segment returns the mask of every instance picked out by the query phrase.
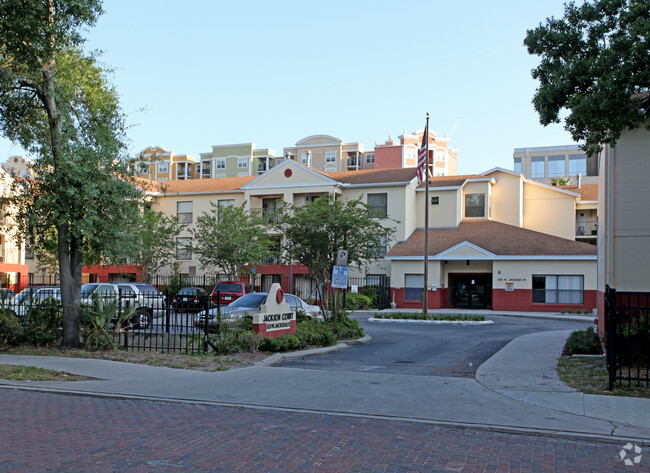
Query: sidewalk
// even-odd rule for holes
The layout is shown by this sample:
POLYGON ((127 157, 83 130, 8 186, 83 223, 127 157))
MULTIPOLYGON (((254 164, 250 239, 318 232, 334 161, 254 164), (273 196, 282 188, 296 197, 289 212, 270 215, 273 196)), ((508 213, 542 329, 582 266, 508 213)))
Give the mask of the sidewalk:
MULTIPOLYGON (((535 432, 585 438, 594 438, 650 444, 650 400, 587 395, 573 391, 558 380, 555 370, 556 360, 569 331, 539 333, 518 337, 482 365, 477 372, 476 379, 381 374, 369 372, 335 372, 275 367, 262 365, 215 373, 146 366, 104 360, 0 355, 0 363, 31 365, 99 378, 95 380, 71 382, 22 382, 0 381, 0 388, 22 388, 64 393, 188 403, 311 412, 341 416, 359 416, 396 419, 504 431, 535 432)), ((306 356, 303 352, 288 356, 306 356)))

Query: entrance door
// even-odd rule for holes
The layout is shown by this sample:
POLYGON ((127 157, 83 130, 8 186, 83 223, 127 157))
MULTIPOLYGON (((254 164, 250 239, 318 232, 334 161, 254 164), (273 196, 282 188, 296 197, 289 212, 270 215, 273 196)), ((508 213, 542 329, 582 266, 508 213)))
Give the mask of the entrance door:
POLYGON ((483 309, 491 306, 492 292, 491 284, 492 274, 449 274, 451 290, 450 292, 451 304, 454 308, 483 309))

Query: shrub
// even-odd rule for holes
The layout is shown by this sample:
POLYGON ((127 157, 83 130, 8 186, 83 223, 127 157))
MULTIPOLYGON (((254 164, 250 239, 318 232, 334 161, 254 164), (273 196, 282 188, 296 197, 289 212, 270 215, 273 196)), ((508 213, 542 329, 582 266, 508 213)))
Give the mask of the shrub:
POLYGON ((346 310, 351 311, 366 309, 371 307, 372 303, 371 298, 361 293, 355 293, 349 292, 346 296, 346 310))
POLYGON ((575 354, 602 354, 602 348, 598 337, 593 327, 589 327, 585 329, 573 331, 567 341, 564 348, 563 355, 568 356, 575 354))
POLYGON ((337 331, 338 339, 357 339, 363 337, 364 335, 363 329, 357 320, 351 318, 344 314, 340 314, 338 318, 337 327, 337 331))
POLYGON ((381 288, 377 285, 370 285, 365 287, 361 290, 361 294, 368 297, 370 299, 370 303, 368 304, 367 308, 378 308, 379 306, 380 292, 381 288))
POLYGON ((23 323, 24 327, 19 336, 19 342, 37 345, 47 345, 55 343, 60 339, 63 318, 61 301, 52 297, 48 297, 40 302, 27 308, 25 319, 23 323))

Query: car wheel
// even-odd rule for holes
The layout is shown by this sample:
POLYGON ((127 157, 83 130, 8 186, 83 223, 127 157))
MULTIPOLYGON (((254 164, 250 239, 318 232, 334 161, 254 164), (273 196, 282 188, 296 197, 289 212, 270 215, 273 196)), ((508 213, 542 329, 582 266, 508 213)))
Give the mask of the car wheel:
POLYGON ((149 328, 152 324, 153 318, 152 310, 147 308, 143 308, 137 312, 133 319, 133 323, 136 328, 145 329, 149 328))

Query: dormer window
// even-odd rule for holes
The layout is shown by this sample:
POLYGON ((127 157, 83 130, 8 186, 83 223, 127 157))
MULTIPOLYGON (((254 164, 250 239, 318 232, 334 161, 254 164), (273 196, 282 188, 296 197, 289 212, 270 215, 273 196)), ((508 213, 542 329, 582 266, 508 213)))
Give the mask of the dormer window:
POLYGON ((465 197, 465 218, 481 218, 485 217, 485 194, 467 194, 465 197))

